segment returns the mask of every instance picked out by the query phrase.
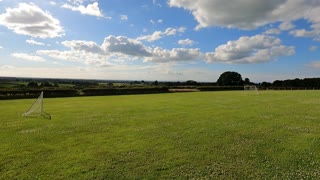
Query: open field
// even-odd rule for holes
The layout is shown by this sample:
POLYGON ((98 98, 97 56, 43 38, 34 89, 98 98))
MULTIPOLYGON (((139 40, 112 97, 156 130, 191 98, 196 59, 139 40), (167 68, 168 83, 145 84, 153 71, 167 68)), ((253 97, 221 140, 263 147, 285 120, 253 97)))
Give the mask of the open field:
POLYGON ((254 92, 230 91, 226 92, 204 92, 145 95, 60 98, 45 99, 45 110, 52 115, 52 120, 40 118, 21 118, 22 113, 29 107, 33 100, 0 100, 0 179, 117 179, 145 179, 160 178, 164 179, 185 178, 203 178, 272 179, 316 179, 320 177, 320 91, 264 91, 259 95, 254 92))

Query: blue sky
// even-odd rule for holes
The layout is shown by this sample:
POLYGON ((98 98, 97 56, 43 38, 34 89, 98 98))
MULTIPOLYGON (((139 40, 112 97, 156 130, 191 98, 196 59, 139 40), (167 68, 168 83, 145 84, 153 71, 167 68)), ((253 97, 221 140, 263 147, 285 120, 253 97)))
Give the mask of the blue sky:
POLYGON ((214 82, 218 79, 220 74, 226 71, 235 71, 254 82, 270 81, 296 78, 319 77, 320 73, 320 0, 314 0, 215 0, 58 0, 54 1, 32 0, 27 1, 15 0, 0 0, 0 76, 31 77, 99 79, 123 80, 178 81, 192 80, 210 82, 214 82))

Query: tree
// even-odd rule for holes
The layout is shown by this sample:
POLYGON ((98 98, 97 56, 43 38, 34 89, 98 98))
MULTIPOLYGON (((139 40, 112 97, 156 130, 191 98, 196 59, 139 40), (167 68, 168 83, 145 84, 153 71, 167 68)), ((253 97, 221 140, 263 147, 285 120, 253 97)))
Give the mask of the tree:
POLYGON ((197 82, 193 80, 188 80, 188 82, 187 80, 185 84, 188 85, 197 85, 197 82))
POLYGON ((250 79, 249 78, 245 78, 244 83, 244 84, 248 85, 251 84, 250 79))
POLYGON ((243 81, 241 75, 239 73, 235 72, 228 71, 223 73, 222 73, 219 78, 217 82, 218 85, 221 86, 241 86, 243 85, 243 81))
POLYGON ((32 88, 37 88, 38 86, 38 84, 37 83, 32 81, 33 82, 29 82, 27 86, 27 87, 32 88))

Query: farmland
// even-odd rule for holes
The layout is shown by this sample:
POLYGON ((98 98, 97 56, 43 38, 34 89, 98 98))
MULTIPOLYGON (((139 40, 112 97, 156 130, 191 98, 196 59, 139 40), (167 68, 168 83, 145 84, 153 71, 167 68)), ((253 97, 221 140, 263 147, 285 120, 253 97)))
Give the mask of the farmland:
POLYGON ((0 100, 0 179, 104 179, 135 179, 216 178, 266 179, 275 178, 283 179, 298 178, 319 178, 320 172, 320 91, 261 91, 259 95, 254 92, 232 91, 210 92, 174 93, 161 94, 87 97, 57 98, 45 98, 44 103, 45 111, 52 115, 52 121, 40 117, 30 118, 21 118, 22 113, 32 104, 33 99, 5 100, 0 100))

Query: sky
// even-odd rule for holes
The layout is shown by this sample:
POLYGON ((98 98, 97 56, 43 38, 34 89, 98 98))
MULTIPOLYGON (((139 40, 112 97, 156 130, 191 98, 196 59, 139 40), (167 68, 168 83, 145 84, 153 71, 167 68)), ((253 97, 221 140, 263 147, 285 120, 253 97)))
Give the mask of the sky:
POLYGON ((200 82, 215 82, 224 71, 234 71, 240 73, 243 79, 248 78, 253 82, 258 82, 300 78, 320 77, 320 0, 177 0, 37 0, 0 0, 0 76, 11 77, 68 78, 87 79, 163 81, 179 81, 194 80, 200 82))

